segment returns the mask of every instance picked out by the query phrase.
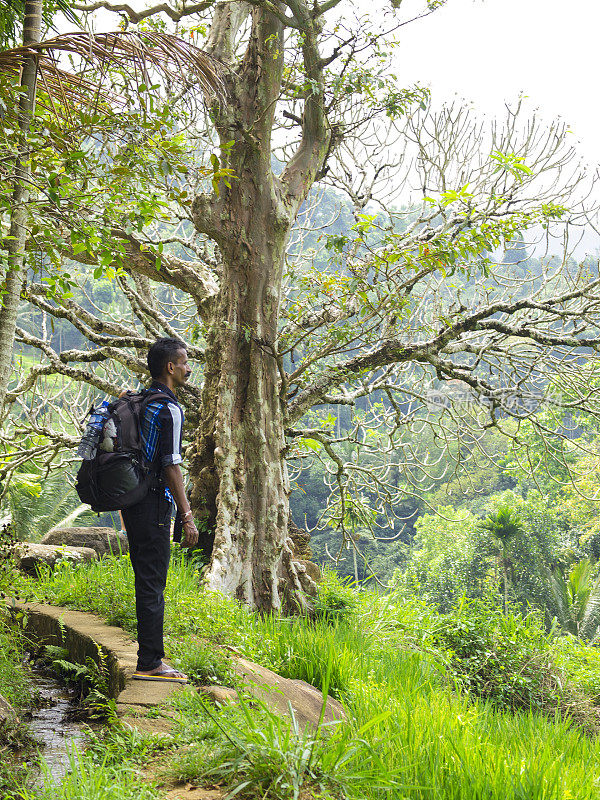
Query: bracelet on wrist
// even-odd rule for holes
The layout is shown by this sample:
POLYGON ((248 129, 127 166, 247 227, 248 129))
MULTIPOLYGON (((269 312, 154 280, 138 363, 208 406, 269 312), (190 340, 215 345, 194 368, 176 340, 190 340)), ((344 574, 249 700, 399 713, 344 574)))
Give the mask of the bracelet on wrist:
POLYGON ((181 516, 182 522, 184 522, 191 521, 193 517, 193 513, 191 509, 181 516))

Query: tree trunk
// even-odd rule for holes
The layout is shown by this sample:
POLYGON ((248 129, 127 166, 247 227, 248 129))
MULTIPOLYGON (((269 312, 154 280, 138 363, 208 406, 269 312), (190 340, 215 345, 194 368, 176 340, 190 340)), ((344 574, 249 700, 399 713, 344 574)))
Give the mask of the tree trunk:
MULTIPOLYGON (((272 173, 271 133, 284 73, 284 25, 272 12, 253 6, 247 51, 229 81, 230 103, 217 114, 216 125, 222 145, 222 157, 234 175, 230 186, 211 196, 196 196, 191 210, 197 230, 215 240, 223 259, 219 293, 212 308, 208 332, 200 422, 190 456, 191 502, 196 516, 206 529, 199 542, 211 560, 206 576, 207 586, 265 612, 303 608, 316 585, 294 561, 288 531, 290 490, 285 461, 283 368, 277 363, 276 344, 286 243, 296 215, 328 150, 329 132, 324 123, 318 74, 305 106, 306 130, 296 154, 279 178, 272 173)), ((216 53, 233 52, 226 42, 239 23, 224 7, 210 38, 216 53)), ((320 60, 310 38, 313 33, 308 15, 305 49, 318 65, 320 60)), ((285 3, 272 4, 285 14, 285 3)))
MULTIPOLYGON (((280 375, 272 347, 276 336, 287 226, 278 226, 274 219, 265 220, 254 204, 245 228, 246 240, 239 248, 225 253, 222 289, 209 332, 204 380, 201 424, 190 463, 193 507, 203 509, 209 533, 202 535, 201 546, 212 558, 206 580, 208 588, 235 597, 257 609, 267 611, 292 608, 302 604, 302 589, 310 589, 310 582, 296 571, 287 534, 290 489, 284 458, 284 423, 280 397, 280 375)), ((240 208, 236 217, 241 220, 249 215, 240 208)))
POLYGON ((508 585, 507 562, 507 551, 506 546, 503 545, 502 563, 503 571, 503 611, 505 615, 507 611, 508 599, 508 585))
MULTIPOLYGON (((35 106, 37 71, 37 57, 32 55, 24 61, 21 77, 20 86, 25 90, 19 97, 19 111, 20 145, 15 167, 15 176, 12 197, 11 220, 8 237, 3 246, 8 253, 0 313, 0 410, 3 406, 10 375, 16 323, 19 303, 25 268, 25 252, 28 236, 28 209, 30 168, 28 161, 28 134, 35 106)), ((26 0, 25 9, 23 44, 27 46, 40 41, 42 18, 42 0, 26 0)))

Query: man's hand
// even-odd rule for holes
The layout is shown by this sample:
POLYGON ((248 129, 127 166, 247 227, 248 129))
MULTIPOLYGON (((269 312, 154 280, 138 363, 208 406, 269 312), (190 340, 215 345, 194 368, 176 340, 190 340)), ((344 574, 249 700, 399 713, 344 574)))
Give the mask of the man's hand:
POLYGON ((192 547, 196 545, 198 541, 198 531, 193 520, 190 520, 183 523, 183 536, 182 545, 188 547, 192 547))
MULTIPOLYGON (((183 517, 191 516, 190 504, 186 497, 181 470, 179 465, 169 465, 164 468, 164 475, 168 486, 183 517)), ((183 537, 182 544, 188 547, 192 547, 197 544, 199 534, 192 518, 183 522, 183 537)))

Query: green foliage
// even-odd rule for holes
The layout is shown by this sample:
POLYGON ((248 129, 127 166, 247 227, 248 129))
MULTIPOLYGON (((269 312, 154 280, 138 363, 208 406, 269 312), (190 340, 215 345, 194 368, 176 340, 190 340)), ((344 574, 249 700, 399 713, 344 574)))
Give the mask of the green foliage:
MULTIPOLYGON (((7 48, 20 45, 21 29, 25 11, 25 0, 0 0, 0 48, 7 48)), ((79 23, 78 17, 71 7, 69 0, 45 0, 42 11, 44 26, 51 27, 53 18, 57 12, 62 12, 70 22, 79 23)))
POLYGON ((438 514, 425 514, 419 518, 415 524, 416 533, 413 550, 404 573, 396 575, 396 580, 416 591, 424 591, 429 599, 442 609, 448 609, 454 601, 464 593, 470 585, 471 565, 474 558, 476 541, 473 536, 475 525, 475 518, 470 512, 457 510, 449 506, 441 506, 438 514))
POLYGON ((561 672, 568 675, 572 685, 576 686, 594 707, 600 706, 600 650, 597 646, 591 647, 584 641, 569 634, 565 634, 554 639, 553 646, 554 659, 561 672))
POLYGON ((30 464, 28 472, 19 470, 13 475, 8 487, 6 496, 2 502, 2 510, 10 514, 17 538, 22 541, 39 541, 49 530, 62 524, 66 517, 73 518, 73 512, 82 514, 89 509, 81 504, 72 486, 67 479, 64 471, 56 470, 45 475, 39 470, 33 471, 34 464, 30 464))
POLYGON ((84 664, 74 662, 70 659, 68 650, 58 646, 46 645, 44 649, 44 656, 49 663, 52 669, 71 690, 73 694, 73 702, 77 704, 79 716, 86 716, 94 720, 107 720, 113 723, 116 719, 116 701, 109 697, 109 677, 106 662, 106 655, 101 648, 97 646, 97 660, 87 656, 84 664))
POLYGON ((358 603, 356 595, 348 583, 343 581, 330 569, 324 569, 322 578, 317 587, 317 596, 314 603, 314 614, 317 619, 327 622, 340 622, 345 620, 356 611, 358 603))
POLYGON ((506 578, 506 599, 518 603, 524 611, 532 604, 545 611, 547 624, 558 613, 548 580, 548 570, 557 567, 566 568, 583 553, 577 542, 576 532, 571 528, 569 516, 561 507, 551 507, 545 499, 532 491, 525 501, 511 490, 465 504, 475 507, 487 517, 489 525, 482 525, 466 507, 439 506, 439 515, 427 514, 418 518, 415 524, 416 535, 405 569, 397 570, 393 584, 424 592, 442 611, 448 611, 453 603, 464 594, 470 597, 480 598, 490 591, 497 591, 506 578), (493 535, 488 528, 495 530, 505 522, 521 532, 511 534, 503 540, 493 535))
MULTIPOLYGON (((311 732, 296 734, 293 724, 273 718, 259 705, 213 711, 196 692, 174 693, 172 707, 177 716, 172 739, 155 746, 165 750, 164 772, 173 778, 214 785, 219 768, 231 787, 252 779, 274 796, 286 786, 290 798, 301 777, 306 790, 322 782, 326 797, 339 799, 336 787, 342 786, 347 800, 379 800, 387 796, 434 800, 511 799, 597 798, 595 765, 600 758, 600 741, 584 735, 568 719, 578 692, 594 698, 600 689, 600 657, 597 651, 565 636, 557 639, 545 635, 539 616, 522 616, 511 609, 505 617, 494 604, 464 602, 442 617, 421 596, 364 590, 355 593, 356 609, 341 623, 259 616, 225 598, 200 591, 194 564, 175 551, 168 586, 167 642, 180 641, 180 658, 200 640, 231 645, 244 655, 291 678, 303 679, 343 700, 349 718, 315 743, 310 770, 303 770, 303 746, 312 747, 311 732)), ((69 800, 78 786, 86 799, 86 782, 95 773, 99 786, 97 798, 132 797, 121 789, 124 779, 135 780, 127 765, 143 763, 153 747, 146 739, 124 737, 93 745, 83 772, 78 766, 67 795, 56 787, 56 800, 69 800), (112 795, 107 787, 109 775, 122 794, 112 795)), ((67 599, 70 590, 87 607, 106 608, 103 593, 124 580, 120 559, 103 560, 103 581, 85 578, 98 569, 93 563, 58 572, 41 585, 40 600, 48 590, 67 599), (93 590, 85 597, 78 582, 93 590)), ((593 729, 596 715, 589 708, 578 721, 593 729)))
POLYGON ((492 511, 488 515, 479 525, 481 531, 488 533, 500 543, 503 586, 504 595, 503 599, 505 612, 507 608, 509 583, 507 567, 508 567, 508 548, 511 541, 523 534, 524 527, 520 517, 515 510, 509 503, 503 502, 492 511))
POLYGON ((432 640, 444 650, 448 658, 451 672, 460 687, 503 708, 518 709, 553 709, 560 705, 562 693, 561 678, 552 661, 552 637, 545 633, 542 616, 532 613, 525 616, 508 608, 505 614, 494 602, 464 599, 443 619, 432 640))
POLYGON ((511 540, 523 532, 523 524, 521 518, 513 507, 507 503, 501 503, 494 511, 490 512, 486 518, 480 524, 481 530, 486 531, 501 542, 504 549, 511 540))
POLYGON ((556 604, 558 621, 564 631, 585 640, 594 642, 598 636, 598 629, 600 625, 600 579, 597 573, 597 569, 587 558, 573 565, 566 579, 560 569, 556 569, 550 577, 550 585, 556 604))

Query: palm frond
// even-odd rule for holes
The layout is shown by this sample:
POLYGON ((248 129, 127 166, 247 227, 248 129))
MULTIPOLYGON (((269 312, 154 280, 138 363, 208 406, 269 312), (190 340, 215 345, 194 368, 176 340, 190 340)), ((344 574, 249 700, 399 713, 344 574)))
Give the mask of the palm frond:
POLYGON ((554 602, 558 620, 563 630, 568 631, 576 635, 576 624, 573 619, 571 613, 570 597, 567 582, 561 572, 557 570, 552 574, 549 575, 549 585, 554 602))
POLYGON ((501 503, 494 511, 490 512, 486 518, 480 522, 479 526, 481 530, 491 534, 505 545, 513 538, 523 532, 524 526, 520 517, 514 508, 507 503, 501 503))
POLYGON ((580 628, 581 634, 583 638, 589 641, 593 640, 598 636, 600 625, 600 579, 597 579, 590 592, 584 612, 582 622, 580 628))
POLYGON ((10 512, 18 538, 23 541, 38 541, 43 535, 82 506, 71 484, 66 478, 64 471, 58 470, 42 478, 39 473, 17 473, 10 483, 3 509, 10 512))
POLYGON ((207 104, 224 103, 227 95, 223 67, 220 62, 193 45, 172 34, 156 32, 118 32, 95 34, 80 32, 64 34, 28 47, 16 47, 0 52, 0 72, 18 74, 24 61, 33 54, 37 54, 39 74, 44 86, 51 96, 59 100, 87 104, 99 91, 102 99, 119 100, 114 93, 85 77, 87 71, 98 65, 106 70, 115 69, 125 73, 138 85, 152 83, 152 75, 157 74, 172 84, 181 86, 198 85, 207 104), (78 57, 82 68, 76 73, 59 68, 59 57, 63 52, 78 57))
POLYGON ((595 640, 598 636, 600 625, 600 579, 596 577, 596 569, 589 559, 584 559, 571 567, 569 574, 565 577, 558 568, 549 577, 549 583, 557 612, 558 619, 563 630, 588 641, 595 640))

